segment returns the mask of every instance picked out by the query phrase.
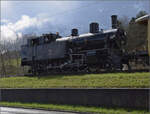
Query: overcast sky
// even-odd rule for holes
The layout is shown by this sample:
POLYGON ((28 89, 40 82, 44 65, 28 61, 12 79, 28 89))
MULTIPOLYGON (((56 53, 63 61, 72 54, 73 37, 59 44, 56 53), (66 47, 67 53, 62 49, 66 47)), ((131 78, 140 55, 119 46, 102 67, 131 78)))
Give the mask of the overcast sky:
POLYGON ((150 13, 150 0, 110 0, 76 1, 44 1, 40 0, 42 1, 1 1, 1 39, 5 39, 6 40, 11 39, 15 39, 17 34, 21 39, 22 34, 28 34, 35 33, 39 35, 43 33, 55 32, 59 32, 62 36, 70 35, 70 32, 72 28, 78 28, 80 33, 88 32, 89 30, 89 23, 93 22, 98 22, 100 26, 100 28, 105 29, 110 29, 111 27, 111 20, 110 16, 114 14, 118 15, 119 18, 126 16, 130 19, 131 17, 135 17, 138 12, 142 10, 147 11, 145 12, 150 13))

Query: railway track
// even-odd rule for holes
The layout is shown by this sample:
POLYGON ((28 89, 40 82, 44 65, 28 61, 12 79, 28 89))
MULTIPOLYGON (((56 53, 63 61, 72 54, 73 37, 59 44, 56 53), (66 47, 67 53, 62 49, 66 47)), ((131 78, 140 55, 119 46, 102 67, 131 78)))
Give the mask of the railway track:
MULTIPOLYGON (((77 72, 53 72, 45 73, 47 72, 43 73, 42 73, 36 76, 43 76, 58 75, 76 75, 91 74, 96 74, 111 73, 131 73, 140 72, 138 73, 143 72, 150 72, 150 69, 139 69, 141 70, 137 69, 139 70, 136 69, 135 70, 131 70, 121 71, 99 71, 85 72, 81 71, 77 72)), ((16 77, 21 76, 19 77, 24 76, 35 76, 32 74, 24 73, 26 74, 22 74, 8 75, 0 75, 0 77, 16 77)))

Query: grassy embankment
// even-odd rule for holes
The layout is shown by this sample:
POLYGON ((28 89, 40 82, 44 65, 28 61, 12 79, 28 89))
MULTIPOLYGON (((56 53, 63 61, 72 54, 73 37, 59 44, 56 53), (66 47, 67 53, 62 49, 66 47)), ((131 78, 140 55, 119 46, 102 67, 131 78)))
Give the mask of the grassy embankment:
POLYGON ((110 108, 98 107, 94 107, 80 106, 66 105, 46 104, 30 103, 20 103, 14 102, 16 103, 4 102, 0 102, 0 105, 3 106, 19 107, 28 108, 33 108, 42 109, 51 110, 66 111, 82 112, 96 113, 105 114, 149 114, 149 112, 145 110, 133 110, 129 109, 117 108, 110 108))
POLYGON ((96 74, 91 74, 73 75, 54 75, 42 77, 42 75, 40 78, 36 77, 14 77, 4 78, 0 78, 0 88, 149 88, 150 84, 150 73, 148 72, 145 72, 141 73, 114 73, 96 74))

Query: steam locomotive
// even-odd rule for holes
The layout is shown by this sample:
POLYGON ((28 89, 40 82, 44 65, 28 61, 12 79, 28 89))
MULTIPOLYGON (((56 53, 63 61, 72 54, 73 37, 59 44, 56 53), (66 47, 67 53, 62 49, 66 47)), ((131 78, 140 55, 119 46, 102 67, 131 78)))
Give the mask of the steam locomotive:
POLYGON ((28 66, 32 69, 30 71, 34 74, 38 74, 44 72, 61 71, 59 72, 66 71, 90 71, 90 69, 95 69, 116 70, 122 70, 123 66, 123 64, 128 64, 128 60, 124 58, 126 58, 123 50, 123 46, 126 45, 126 33, 121 29, 117 26, 117 15, 113 15, 111 16, 112 22, 112 29, 108 30, 99 30, 99 24, 95 22, 91 23, 89 33, 79 35, 78 33, 78 29, 74 28, 71 32, 71 35, 67 37, 61 37, 58 33, 56 34, 51 33, 49 34, 44 34, 41 36, 33 38, 27 40, 27 44, 21 46, 21 65, 24 66, 28 66))

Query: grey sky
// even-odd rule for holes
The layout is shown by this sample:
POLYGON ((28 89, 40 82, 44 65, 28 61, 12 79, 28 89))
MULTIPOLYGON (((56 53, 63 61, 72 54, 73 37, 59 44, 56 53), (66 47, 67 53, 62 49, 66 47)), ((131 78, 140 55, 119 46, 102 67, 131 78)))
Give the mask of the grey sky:
MULTIPOLYGON (((106 29, 110 29, 111 27, 111 20, 110 16, 114 14, 118 15, 120 19, 120 17, 126 16, 130 19, 131 17, 135 17, 138 12, 142 10, 147 11, 145 12, 150 13, 150 0, 98 0, 92 1, 35 1, 10 1, 2 2, 1 5, 1 20, 4 20, 3 21, 0 26, 6 26, 8 29, 8 24, 12 23, 10 24, 17 26, 16 32, 27 33, 33 32, 36 33, 41 34, 47 32, 60 32, 63 36, 65 35, 69 35, 70 33, 71 28, 78 28, 80 33, 88 32, 89 28, 89 23, 94 21, 99 23, 100 24, 100 28, 106 29), (35 24, 29 24, 29 26, 23 26, 19 27, 19 24, 15 24, 21 20, 25 23, 25 19, 28 19, 30 22, 34 17, 35 21, 34 19, 35 24), (40 21, 42 21, 40 25, 40 26, 35 23, 40 21), (24 15, 29 17, 27 18, 22 18, 22 17, 24 15), (44 19, 47 21, 43 21, 44 19)), ((12 25, 11 28, 15 28, 12 25)))

